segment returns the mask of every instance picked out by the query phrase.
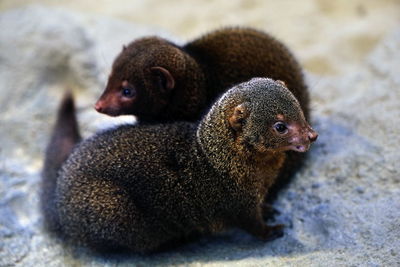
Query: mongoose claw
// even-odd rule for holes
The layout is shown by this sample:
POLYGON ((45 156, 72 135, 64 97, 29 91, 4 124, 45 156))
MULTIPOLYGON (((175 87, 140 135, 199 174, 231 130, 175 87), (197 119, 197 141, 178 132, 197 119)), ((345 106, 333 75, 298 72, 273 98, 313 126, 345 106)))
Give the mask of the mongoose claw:
POLYGON ((266 226, 265 233, 263 237, 263 240, 266 241, 271 241, 281 237, 284 235, 284 225, 282 224, 277 224, 279 225, 270 226, 266 226))
POLYGON ((266 220, 273 219, 276 215, 280 215, 280 211, 274 208, 271 204, 265 203, 263 203, 262 207, 262 211, 263 219, 266 220))

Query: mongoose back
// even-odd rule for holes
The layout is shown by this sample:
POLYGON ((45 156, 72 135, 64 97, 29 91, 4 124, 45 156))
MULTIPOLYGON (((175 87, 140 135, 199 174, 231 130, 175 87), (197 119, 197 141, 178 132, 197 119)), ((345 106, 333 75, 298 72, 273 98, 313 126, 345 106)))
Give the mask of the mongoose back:
MULTIPOLYGON (((179 122, 162 124, 124 125, 95 135, 79 143, 64 163, 55 162, 54 166, 46 165, 49 170, 45 170, 44 180, 54 179, 53 199, 45 203, 54 214, 46 219, 55 219, 61 233, 72 241, 82 242, 96 249, 109 249, 124 248, 141 253, 155 251, 168 244, 173 244, 190 236, 217 232, 232 227, 238 227, 263 240, 270 240, 282 235, 282 225, 268 226, 262 220, 262 203, 267 190, 275 180, 285 159, 285 151, 291 150, 304 152, 317 137, 317 133, 309 126, 296 98, 279 82, 263 78, 257 78, 233 87, 221 97, 199 123, 179 122)), ((72 99, 67 99, 62 102, 56 127, 66 127, 77 124, 68 120, 62 126, 62 118, 73 118, 72 110, 62 107, 72 99)), ((56 128, 50 146, 61 143, 53 141, 58 136, 64 140, 66 136, 59 136, 56 128)), ((57 146, 46 150, 56 152, 57 146)))

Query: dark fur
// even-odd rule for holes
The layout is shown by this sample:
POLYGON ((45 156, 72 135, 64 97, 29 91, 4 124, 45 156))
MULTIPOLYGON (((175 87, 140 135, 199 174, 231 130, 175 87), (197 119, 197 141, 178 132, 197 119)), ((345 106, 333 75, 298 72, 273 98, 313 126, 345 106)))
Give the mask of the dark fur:
MULTIPOLYGON (((303 78, 301 67, 292 54, 283 44, 269 35, 257 30, 246 28, 227 28, 212 32, 181 47, 158 37, 149 37, 137 40, 128 45, 119 55, 116 59, 106 89, 101 98, 109 109, 101 111, 110 115, 132 114, 137 116, 141 122, 190 121, 196 121, 204 114, 214 101, 218 97, 230 87, 253 77, 265 77, 284 81, 289 89, 299 101, 307 120, 309 120, 309 94, 303 78), (117 98, 110 100, 105 99, 113 94, 120 94, 122 80, 127 80, 137 92, 136 98, 130 102, 118 102, 117 98), (171 89, 166 88, 162 73, 152 72, 151 67, 161 66, 168 70, 175 81, 175 87, 171 89)), ((288 158, 277 182, 276 189, 286 184, 291 176, 301 167, 306 155, 295 152, 287 152, 288 158)), ((276 195, 270 194, 271 199, 276 195)))
POLYGON ((206 86, 204 91, 206 92, 207 106, 211 105, 215 98, 232 86, 240 82, 246 81, 254 77, 265 77, 283 81, 285 82, 288 89, 293 93, 300 103, 300 104, 307 119, 309 116, 309 98, 308 91, 303 78, 301 67, 292 54, 283 44, 271 36, 260 31, 247 28, 227 28, 208 34, 185 45, 182 49, 194 58, 199 65, 206 78, 206 86))
POLYGON ((42 175, 41 196, 41 207, 45 218, 46 226, 54 230, 59 228, 58 220, 55 216, 54 205, 49 203, 54 202, 55 194, 56 180, 55 178, 61 166, 71 153, 73 148, 81 139, 75 113, 75 108, 71 93, 67 93, 61 103, 56 122, 53 131, 52 137, 45 152, 46 154, 42 175))
POLYGON ((284 81, 289 89, 298 100, 307 119, 309 115, 309 97, 300 66, 292 54, 283 44, 267 34, 250 28, 227 28, 212 32, 181 47, 159 37, 148 37, 136 40, 125 47, 115 60, 112 69, 107 86, 103 95, 107 95, 120 90, 122 81, 127 80, 136 90, 138 94, 135 101, 126 106, 120 103, 108 102, 107 106, 114 106, 111 110, 102 112, 111 115, 133 114, 137 116, 140 121, 198 121, 217 98, 229 88, 238 83, 246 81, 254 77, 265 77, 284 81), (151 71, 151 67, 162 67, 168 70, 175 81, 175 87, 168 90, 163 85, 162 81, 164 77, 161 73, 151 71))
MULTIPOLYGON (((54 192, 47 192, 54 197, 45 203, 54 214, 46 219, 57 219, 61 232, 67 237, 77 242, 81 241, 93 247, 105 249, 124 247, 137 252, 148 252, 189 237, 216 232, 231 227, 238 227, 261 239, 268 240, 281 236, 282 226, 266 226, 262 220, 262 203, 267 190, 275 180, 286 156, 280 148, 288 145, 288 138, 275 133, 272 126, 277 119, 277 114, 284 114, 288 124, 301 125, 301 131, 294 133, 300 135, 311 130, 307 124, 297 101, 290 92, 279 83, 266 79, 254 79, 230 90, 214 105, 199 125, 187 122, 119 127, 96 135, 80 143, 65 162, 59 172, 54 171, 61 165, 58 161, 54 166, 46 165, 53 177, 44 176, 45 180, 53 179, 57 181, 52 183, 54 192)), ((60 111, 54 140, 62 129, 75 125, 76 121, 67 120, 63 122, 63 118, 74 118, 74 111, 64 107, 65 100, 60 111)), ((48 151, 64 150, 52 140, 48 151)), ((306 135, 303 142, 309 146, 310 142, 306 135)), ((51 156, 53 152, 46 155, 46 163, 51 156)))

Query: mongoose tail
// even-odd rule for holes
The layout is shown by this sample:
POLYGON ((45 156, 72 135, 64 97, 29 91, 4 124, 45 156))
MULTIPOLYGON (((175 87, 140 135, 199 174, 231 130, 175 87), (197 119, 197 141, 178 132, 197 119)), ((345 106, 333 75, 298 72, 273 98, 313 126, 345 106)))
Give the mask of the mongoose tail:
POLYGON ((75 112, 75 107, 72 94, 69 90, 64 96, 59 108, 56 121, 49 144, 46 149, 45 154, 44 165, 42 173, 42 180, 41 207, 45 216, 46 226, 53 230, 58 229, 58 220, 56 217, 54 210, 54 201, 57 177, 58 172, 64 162, 68 157, 77 143, 81 140, 81 138, 75 112))

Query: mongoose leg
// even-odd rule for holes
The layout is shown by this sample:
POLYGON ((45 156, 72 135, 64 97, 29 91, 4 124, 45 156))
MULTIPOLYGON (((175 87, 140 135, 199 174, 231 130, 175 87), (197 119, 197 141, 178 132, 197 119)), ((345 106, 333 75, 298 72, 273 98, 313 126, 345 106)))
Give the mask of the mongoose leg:
POLYGON ((265 241, 271 241, 275 239, 283 236, 283 231, 284 225, 280 224, 272 226, 267 225, 263 222, 262 215, 261 211, 254 214, 243 220, 242 228, 246 231, 252 235, 265 241))
POLYGON ((279 238, 283 236, 284 232, 283 233, 284 225, 282 224, 278 224, 271 226, 265 225, 265 235, 263 239, 266 241, 271 241, 275 239, 279 238))

